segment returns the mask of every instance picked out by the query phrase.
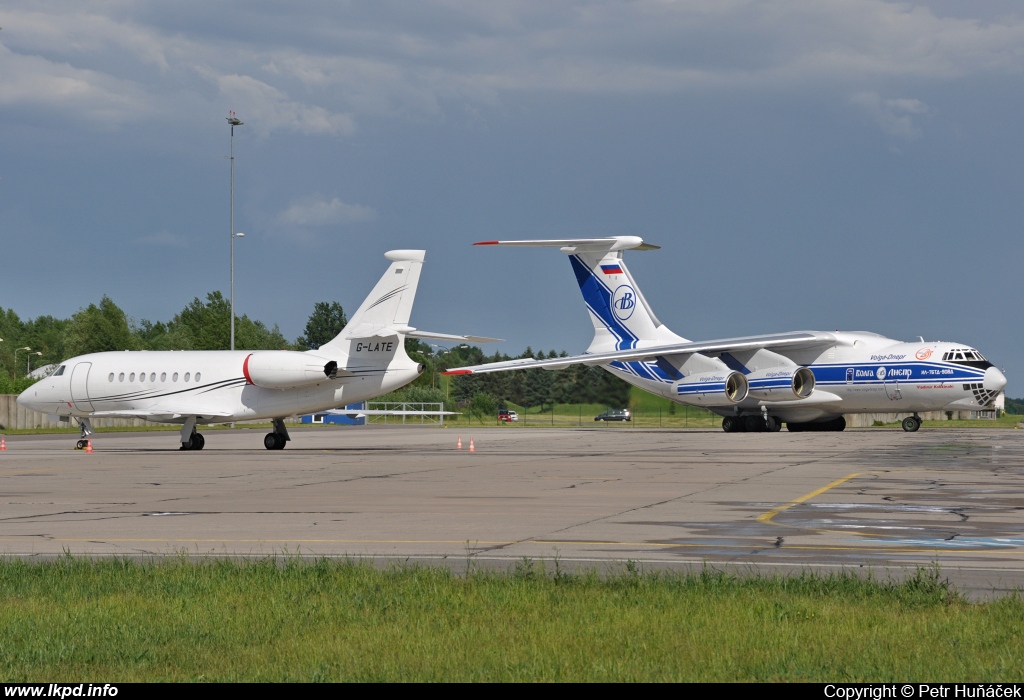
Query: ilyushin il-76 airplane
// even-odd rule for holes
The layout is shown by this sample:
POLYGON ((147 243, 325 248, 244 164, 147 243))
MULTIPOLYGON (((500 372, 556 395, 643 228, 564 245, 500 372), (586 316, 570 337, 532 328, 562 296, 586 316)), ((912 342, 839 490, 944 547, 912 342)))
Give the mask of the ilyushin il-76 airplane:
POLYGON ((628 249, 649 250, 658 248, 633 235, 612 238, 482 242, 474 245, 558 247, 568 255, 596 333, 585 355, 538 360, 525 359, 452 369, 449 374, 484 373, 538 367, 555 370, 577 363, 600 366, 636 386, 679 403, 704 407, 724 417, 721 425, 726 432, 778 431, 785 422, 790 431, 842 431, 847 424, 842 414, 876 412, 910 413, 901 424, 910 433, 921 427, 919 412, 938 410, 985 410, 1007 384, 1003 373, 972 347, 961 343, 896 341, 874 333, 804 331, 694 342, 676 335, 659 321, 630 274, 621 256, 628 249))
POLYGON ((64 361, 50 376, 30 386, 16 401, 30 410, 77 419, 81 428, 80 449, 93 432, 90 418, 127 417, 181 425, 181 450, 202 450, 205 444, 204 436, 195 430, 196 425, 263 419, 272 420, 273 430, 263 439, 266 449, 282 449, 290 438, 283 420, 288 416, 325 411, 372 398, 397 389, 413 381, 425 368, 408 357, 403 343, 406 337, 481 343, 496 339, 419 331, 408 324, 425 254, 423 250, 394 250, 384 255, 392 264, 337 337, 312 351, 125 351, 88 354, 64 361))

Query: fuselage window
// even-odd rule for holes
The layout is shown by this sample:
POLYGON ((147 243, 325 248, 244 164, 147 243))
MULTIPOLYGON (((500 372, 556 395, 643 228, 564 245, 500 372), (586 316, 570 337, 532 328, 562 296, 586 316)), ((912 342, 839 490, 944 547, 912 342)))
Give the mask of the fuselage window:
POLYGON ((156 380, 156 374, 155 372, 150 374, 150 380, 151 382, 155 382, 156 380))
POLYGON ((161 382, 165 382, 167 377, 166 373, 164 372, 165 373, 161 373, 160 380, 161 382))
POLYGON ((108 380, 109 382, 113 382, 115 377, 114 373, 110 373, 108 376, 108 380))
POLYGON ((195 381, 199 382, 201 379, 201 373, 197 372, 195 375, 195 381))
POLYGON ((132 382, 136 381, 135 380, 135 373, 130 373, 129 377, 129 381, 132 382))
POLYGON ((176 371, 172 376, 172 382, 177 382, 178 380, 178 374, 176 371))
POLYGON ((190 380, 190 373, 188 372, 187 371, 184 375, 184 380, 185 382, 189 382, 190 380))
POLYGON ((119 382, 123 382, 125 378, 125 375, 122 371, 120 374, 119 372, 118 380, 119 382))

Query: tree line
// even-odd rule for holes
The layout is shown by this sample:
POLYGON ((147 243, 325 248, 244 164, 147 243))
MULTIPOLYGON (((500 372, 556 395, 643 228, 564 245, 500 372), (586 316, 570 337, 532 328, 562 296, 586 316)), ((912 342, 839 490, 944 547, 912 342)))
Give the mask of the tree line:
MULTIPOLYGON (((35 368, 87 353, 130 350, 225 350, 230 348, 230 302, 218 291, 207 293, 205 301, 196 297, 169 321, 133 320, 109 296, 80 310, 67 320, 46 315, 23 321, 13 309, 0 309, 0 393, 19 393, 32 382, 25 377, 27 366, 35 368)), ((405 347, 411 358, 424 364, 426 369, 410 387, 388 398, 407 401, 442 402, 451 410, 469 408, 473 413, 489 414, 512 403, 526 408, 561 403, 584 403, 623 407, 629 404, 629 385, 600 368, 577 365, 556 372, 539 369, 448 377, 447 388, 438 373, 454 367, 525 358, 565 357, 566 351, 534 352, 530 347, 516 357, 498 353, 488 356, 477 346, 462 345, 450 348, 407 338, 405 347)), ((312 350, 338 336, 348 320, 339 302, 316 302, 302 334, 292 342, 285 338, 276 324, 271 327, 246 315, 235 318, 235 348, 242 350, 312 350)))

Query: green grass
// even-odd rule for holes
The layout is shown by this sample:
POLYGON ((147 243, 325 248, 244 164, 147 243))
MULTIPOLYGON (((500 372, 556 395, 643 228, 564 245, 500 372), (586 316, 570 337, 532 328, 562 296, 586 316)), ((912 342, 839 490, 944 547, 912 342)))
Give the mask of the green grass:
POLYGON ((865 581, 846 575, 738 579, 709 571, 695 575, 643 574, 629 566, 618 576, 570 575, 523 560, 510 573, 475 573, 463 578, 444 569, 399 568, 383 571, 351 562, 258 561, 249 563, 175 560, 153 563, 64 557, 49 563, 0 562, 0 673, 7 682, 61 680, 374 681, 882 681, 924 679, 1003 681, 1019 679, 1024 671, 1024 600, 1013 596, 986 603, 967 603, 932 572, 920 572, 904 584, 865 581))

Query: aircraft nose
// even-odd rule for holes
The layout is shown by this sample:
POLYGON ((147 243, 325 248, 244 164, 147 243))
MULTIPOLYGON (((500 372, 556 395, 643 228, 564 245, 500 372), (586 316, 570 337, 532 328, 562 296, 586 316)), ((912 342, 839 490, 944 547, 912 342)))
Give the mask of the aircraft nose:
POLYGON ((1000 370, 993 366, 988 368, 984 376, 983 386, 986 391, 991 391, 996 392, 1000 391, 1006 386, 1007 382, 1005 375, 1000 370))
POLYGON ((38 387, 32 386, 17 396, 16 403, 26 409, 38 412, 47 412, 41 407, 41 403, 38 398, 38 387))

